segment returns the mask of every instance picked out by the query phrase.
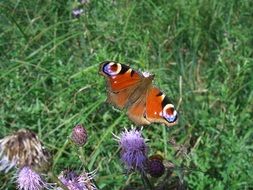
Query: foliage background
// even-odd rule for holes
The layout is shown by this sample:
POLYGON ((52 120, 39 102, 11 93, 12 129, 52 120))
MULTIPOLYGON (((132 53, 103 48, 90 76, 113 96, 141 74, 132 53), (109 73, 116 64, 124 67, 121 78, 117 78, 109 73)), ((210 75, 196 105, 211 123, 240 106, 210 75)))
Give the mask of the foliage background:
MULTIPOLYGON (((155 123, 144 129, 144 136, 149 139, 150 153, 159 153, 179 166, 186 168, 182 178, 190 189, 253 189, 252 117, 253 99, 253 1, 249 0, 238 1, 234 0, 191 0, 187 1, 179 0, 144 0, 136 1, 122 0, 118 1, 106 0, 102 1, 94 0, 83 6, 84 14, 78 19, 72 17, 71 11, 80 5, 75 1, 29 0, 1 0, 0 5, 0 120, 0 138, 21 128, 28 128, 35 131, 55 156, 54 163, 54 172, 58 173, 67 167, 82 171, 83 167, 73 146, 69 145, 66 140, 75 124, 83 123, 89 132, 89 140, 83 149, 86 165, 89 170, 98 169, 96 181, 101 189, 121 189, 126 186, 142 184, 139 176, 135 174, 128 176, 123 173, 122 165, 119 159, 119 151, 111 133, 119 134, 125 127, 130 129, 131 123, 124 113, 117 111, 105 103, 106 93, 104 80, 98 73, 99 63, 105 60, 114 60, 131 65, 134 69, 147 70, 156 75, 154 83, 173 99, 176 105, 182 99, 179 109, 180 121, 176 127, 168 128, 155 123), (173 138, 188 150, 187 158, 175 158, 175 149, 167 142, 173 138), (182 77, 182 88, 180 88, 180 77, 182 77)), ((14 189, 12 173, 0 174, 0 189, 14 189)), ((175 170, 173 175, 182 175, 182 170, 175 170)))

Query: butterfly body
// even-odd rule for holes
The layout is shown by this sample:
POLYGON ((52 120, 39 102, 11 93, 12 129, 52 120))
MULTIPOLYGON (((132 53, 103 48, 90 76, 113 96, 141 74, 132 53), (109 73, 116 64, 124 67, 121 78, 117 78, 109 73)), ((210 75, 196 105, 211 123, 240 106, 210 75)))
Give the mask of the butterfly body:
POLYGON ((169 126, 175 125, 177 121, 177 113, 167 96, 163 93, 156 87, 152 83, 154 76, 146 73, 141 73, 132 69, 129 66, 112 61, 106 61, 100 64, 100 73, 106 78, 107 82, 107 101, 119 109, 123 109, 127 110, 127 114, 130 120, 132 120, 135 124, 140 125, 148 125, 154 122, 163 123, 169 126))

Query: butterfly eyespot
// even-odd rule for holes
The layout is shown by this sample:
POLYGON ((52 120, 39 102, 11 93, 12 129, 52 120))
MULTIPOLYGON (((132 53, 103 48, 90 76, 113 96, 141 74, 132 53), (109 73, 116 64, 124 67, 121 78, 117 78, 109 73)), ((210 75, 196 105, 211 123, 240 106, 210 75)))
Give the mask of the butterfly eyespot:
POLYGON ((103 72, 110 76, 114 76, 118 74, 121 70, 122 67, 121 64, 113 62, 109 62, 103 66, 103 72))
POLYGON ((170 123, 174 123, 177 119, 177 111, 175 110, 173 105, 171 104, 167 104, 163 109, 163 113, 162 113, 164 118, 170 123))

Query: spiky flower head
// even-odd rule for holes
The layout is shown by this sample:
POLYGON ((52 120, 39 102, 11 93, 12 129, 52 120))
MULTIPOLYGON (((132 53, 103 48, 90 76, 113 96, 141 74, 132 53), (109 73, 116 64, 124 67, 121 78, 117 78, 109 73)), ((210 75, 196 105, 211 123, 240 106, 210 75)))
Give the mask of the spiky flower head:
POLYGON ((87 141, 87 132, 85 128, 84 128, 82 124, 79 124, 75 126, 72 131, 71 138, 74 143, 79 146, 83 146, 87 141))
POLYGON ((79 18, 84 12, 85 11, 81 8, 76 8, 72 10, 72 16, 75 18, 79 18))
POLYGON ((29 130, 25 129, 21 129, 15 133, 11 135, 7 136, 0 140, 0 171, 4 171, 6 172, 14 166, 21 168, 25 166, 28 166, 34 169, 38 170, 42 170, 47 169, 47 168, 50 164, 50 157, 51 159, 49 152, 45 149, 35 133, 29 130))
POLYGON ((90 1, 91 0, 79 0, 80 4, 88 4, 90 1))
POLYGON ((146 165, 147 159, 147 153, 148 149, 146 144, 146 140, 142 137, 141 130, 134 129, 136 128, 131 128, 131 130, 127 130, 127 129, 121 133, 119 137, 115 136, 117 138, 121 151, 121 159, 125 165, 128 170, 135 169, 142 171, 144 171, 146 165))
POLYGON ((148 161, 147 164, 147 170, 149 174, 153 177, 157 178, 162 176, 163 175, 165 171, 165 167, 163 163, 163 159, 162 156, 158 155, 154 155, 150 156, 148 161))
MULTIPOLYGON (((72 170, 64 170, 58 177, 62 184, 70 190, 95 190, 97 189, 95 185, 94 185, 92 181, 95 175, 95 172, 87 173, 85 172, 80 175, 78 175, 72 170)), ((61 190, 61 188, 58 188, 58 190, 61 190)))
POLYGON ((87 173, 88 172, 84 172, 80 175, 79 176, 79 180, 78 178, 79 183, 84 184, 86 185, 84 186, 88 189, 86 190, 97 190, 97 188, 93 182, 94 180, 95 174, 96 176, 96 171, 94 171, 87 173))
POLYGON ((16 179, 17 184, 17 188, 20 190, 42 190, 42 189, 47 187, 47 184, 46 184, 41 176, 30 168, 31 167, 24 166, 26 167, 21 168, 18 172, 16 179))

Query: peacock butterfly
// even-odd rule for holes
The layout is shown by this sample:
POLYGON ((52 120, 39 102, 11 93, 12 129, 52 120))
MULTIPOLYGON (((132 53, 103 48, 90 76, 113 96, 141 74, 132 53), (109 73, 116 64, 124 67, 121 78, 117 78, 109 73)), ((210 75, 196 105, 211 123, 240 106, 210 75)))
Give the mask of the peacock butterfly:
POLYGON ((112 61, 104 61, 100 65, 99 73, 105 77, 107 82, 107 101, 116 107, 120 109, 125 109, 130 120, 132 120, 135 124, 140 125, 148 125, 151 123, 163 123, 168 126, 172 126, 176 124, 178 120, 177 112, 168 97, 156 87, 152 85, 152 80, 154 79, 154 75, 152 75, 146 72, 142 73, 134 70, 128 66, 123 64, 112 61))

